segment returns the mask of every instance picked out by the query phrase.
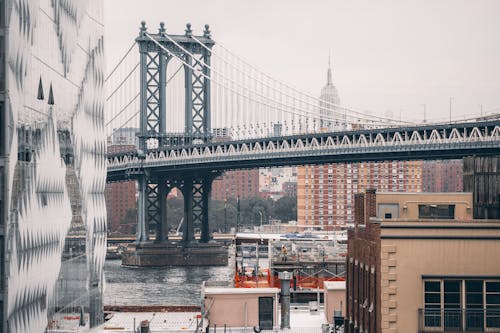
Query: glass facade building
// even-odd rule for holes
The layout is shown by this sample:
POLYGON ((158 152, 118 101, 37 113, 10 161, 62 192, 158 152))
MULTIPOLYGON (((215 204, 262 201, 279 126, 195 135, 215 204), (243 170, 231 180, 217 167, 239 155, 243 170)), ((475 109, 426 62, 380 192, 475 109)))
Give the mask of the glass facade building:
POLYGON ((104 197, 106 177, 106 139, 104 129, 104 97, 103 0, 0 0, 0 273, 1 277, 0 302, 0 332, 21 332, 84 331, 102 322, 102 304, 103 268, 106 246, 106 207, 104 197))

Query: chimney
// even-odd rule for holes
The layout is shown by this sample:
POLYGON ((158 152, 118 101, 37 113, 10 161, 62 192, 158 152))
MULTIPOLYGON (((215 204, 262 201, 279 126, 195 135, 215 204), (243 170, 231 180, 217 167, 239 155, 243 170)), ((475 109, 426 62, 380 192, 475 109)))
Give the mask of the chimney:
POLYGON ((364 219, 365 223, 368 223, 371 217, 376 217, 376 189, 372 188, 370 189, 366 189, 365 202, 365 217, 364 219))
POLYGON ((281 305, 281 329, 290 329, 290 286, 291 274, 287 271, 279 272, 278 276, 281 282, 281 297, 280 301, 281 305))
POLYGON ((354 198, 354 215, 355 231, 357 234, 358 226, 359 224, 363 225, 365 222, 364 210, 364 206, 365 194, 363 193, 355 193, 354 198))

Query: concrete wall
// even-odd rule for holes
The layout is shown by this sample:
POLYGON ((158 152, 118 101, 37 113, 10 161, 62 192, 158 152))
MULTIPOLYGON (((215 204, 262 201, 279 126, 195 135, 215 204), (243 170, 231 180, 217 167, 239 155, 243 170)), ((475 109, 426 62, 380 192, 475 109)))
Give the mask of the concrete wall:
POLYGON ((207 318, 211 327, 215 325, 222 328, 225 324, 229 327, 259 327, 259 297, 273 297, 274 301, 274 322, 273 326, 278 326, 277 305, 277 295, 279 292, 279 288, 206 288, 203 292, 205 296, 204 301, 205 310, 207 313, 207 318))
POLYGON ((342 315, 345 316, 346 314, 346 285, 345 281, 324 281, 324 313, 327 320, 329 324, 333 323, 334 310, 342 310, 342 315))
POLYGON ((397 332, 416 332, 418 327, 418 309, 423 307, 423 276, 449 277, 500 276, 500 268, 498 255, 490 255, 500 253, 500 221, 493 221, 489 223, 475 220, 467 223, 451 222, 424 222, 420 221, 408 222, 381 222, 381 294, 382 332, 392 332, 391 328, 395 328, 397 332))
POLYGON ((473 207, 473 200, 472 193, 376 193, 377 211, 377 217, 384 218, 385 211, 390 212, 390 210, 382 208, 390 204, 394 204, 398 206, 398 217, 393 213, 393 218, 406 219, 415 219, 419 218, 419 212, 418 208, 419 204, 429 204, 442 205, 455 204, 455 220, 468 220, 472 219, 473 207))

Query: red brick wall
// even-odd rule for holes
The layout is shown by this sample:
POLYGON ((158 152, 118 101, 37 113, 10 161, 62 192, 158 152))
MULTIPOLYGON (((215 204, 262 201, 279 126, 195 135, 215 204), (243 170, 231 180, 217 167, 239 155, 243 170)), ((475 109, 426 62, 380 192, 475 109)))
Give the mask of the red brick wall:
POLYGON ((365 199, 365 223, 366 225, 369 221, 370 217, 376 217, 376 189, 368 189, 366 190, 365 199))
POLYGON ((380 287, 380 229, 378 224, 369 222, 369 217, 375 217, 376 209, 376 195, 375 190, 367 190, 365 194, 359 193, 355 195, 355 228, 348 231, 347 277, 347 287, 346 294, 347 308, 346 320, 347 318, 346 332, 353 332, 354 321, 356 322, 358 329, 362 326, 365 330, 369 327, 370 332, 381 332, 380 297, 381 292, 380 287), (374 305, 373 311, 369 312, 372 301, 374 305), (349 325, 349 320, 352 320, 352 325, 349 325), (374 267, 374 274, 370 271, 374 267))
POLYGON ((211 196, 212 200, 222 201, 226 198, 235 198, 239 196, 241 198, 250 198, 259 196, 259 169, 252 169, 248 170, 244 170, 228 171, 221 177, 213 181, 211 196))
MULTIPOLYGON (((105 196, 107 209, 108 229, 109 233, 122 233, 129 234, 133 232, 132 226, 123 228, 122 223, 128 210, 132 210, 136 208, 136 186, 135 181, 128 181, 126 182, 106 183, 105 196)), ((116 153, 126 151, 131 151, 135 149, 135 146, 131 145, 112 145, 107 147, 108 153, 116 153)))

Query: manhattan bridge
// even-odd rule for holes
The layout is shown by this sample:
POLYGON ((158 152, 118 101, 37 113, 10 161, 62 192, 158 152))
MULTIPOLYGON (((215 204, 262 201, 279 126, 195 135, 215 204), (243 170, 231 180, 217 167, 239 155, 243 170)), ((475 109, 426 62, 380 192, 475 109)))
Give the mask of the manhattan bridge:
POLYGON ((354 108, 338 105, 315 97, 268 75, 250 64, 213 39, 208 24, 200 35, 195 35, 190 24, 186 25, 185 34, 177 35, 168 33, 163 22, 154 33, 142 22, 138 37, 106 78, 106 134, 111 136, 122 129, 137 129, 138 149, 108 155, 108 182, 136 180, 138 187, 138 244, 149 242, 149 224, 156 224, 156 242, 167 242, 166 199, 171 189, 178 188, 184 196, 183 243, 194 241, 194 223, 201 224, 200 244, 210 241, 208 214, 211 185, 213 180, 227 170, 263 167, 343 162, 424 159, 450 159, 473 155, 484 156, 498 154, 500 145, 500 121, 498 116, 478 117, 457 121, 428 122, 421 123, 397 120, 354 108))

